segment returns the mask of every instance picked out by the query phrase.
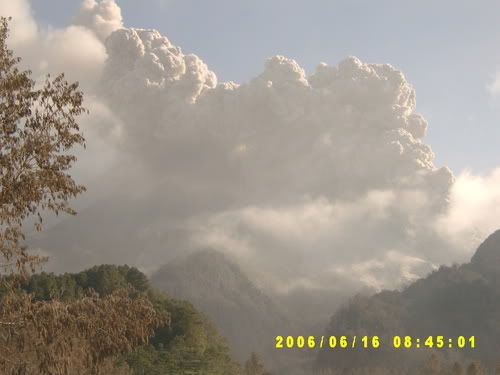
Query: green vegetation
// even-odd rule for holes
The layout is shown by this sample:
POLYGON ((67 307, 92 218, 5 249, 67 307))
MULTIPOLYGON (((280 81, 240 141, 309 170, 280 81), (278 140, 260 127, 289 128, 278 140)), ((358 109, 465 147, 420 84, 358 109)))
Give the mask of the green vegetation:
POLYGON ((150 287, 147 277, 135 268, 126 266, 102 265, 74 274, 55 275, 51 273, 42 273, 33 275, 21 286, 27 293, 34 293, 34 300, 50 300, 55 298, 67 301, 75 300, 84 297, 91 288, 102 296, 108 295, 117 290, 127 288, 131 294, 144 294, 152 303, 155 309, 161 314, 168 314, 170 318, 170 324, 156 330, 148 345, 141 346, 138 350, 121 358, 119 363, 129 368, 132 374, 150 375, 169 374, 213 374, 221 375, 238 374, 240 370, 239 365, 232 360, 229 354, 229 350, 224 340, 217 332, 213 325, 188 302, 171 299, 150 287))

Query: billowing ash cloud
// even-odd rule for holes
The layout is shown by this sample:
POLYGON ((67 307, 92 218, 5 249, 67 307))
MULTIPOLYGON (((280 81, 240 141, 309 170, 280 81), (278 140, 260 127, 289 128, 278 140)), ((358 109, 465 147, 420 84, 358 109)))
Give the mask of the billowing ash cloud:
POLYGON ((123 27, 121 10, 114 0, 102 0, 98 1, 94 0, 84 0, 81 5, 79 12, 75 18, 74 24, 83 26, 95 32, 100 39, 104 40, 114 31, 123 27))
POLYGON ((75 25, 70 25, 64 28, 43 28, 36 23, 32 16, 31 8, 26 0, 13 1, 7 0, 0 0, 0 15, 13 17, 10 26, 11 30, 10 47, 14 49, 17 54, 23 58, 22 67, 32 70, 35 77, 42 79, 47 73, 54 74, 64 72, 69 79, 79 81, 87 92, 91 91, 101 74, 101 70, 106 59, 106 50, 94 31, 86 27, 75 25))
MULTIPOLYGON (((75 172, 91 187, 80 204, 80 216, 53 225, 43 236, 34 236, 31 243, 55 255, 52 267, 71 269, 102 262, 127 262, 151 271, 175 255, 203 247, 213 247, 234 255, 259 282, 284 293, 294 289, 377 288, 400 286, 443 263, 466 260, 476 240, 475 228, 488 230, 500 224, 499 216, 491 208, 484 217, 486 207, 498 203, 498 196, 491 192, 483 203, 464 198, 463 192, 476 180, 480 191, 492 191, 500 182, 495 173, 490 177, 459 176, 457 182, 447 167, 435 167, 433 150, 423 141, 428 123, 416 110, 416 92, 400 71, 388 64, 367 64, 352 56, 335 65, 321 64, 308 76, 296 61, 279 55, 268 59, 261 74, 246 83, 218 82, 216 76, 198 56, 187 54, 155 30, 121 28, 121 14, 114 1, 85 1, 73 25, 53 33, 91 41, 85 47, 95 59, 94 73, 72 64, 74 53, 83 53, 81 42, 70 44, 59 65, 47 58, 47 67, 73 71, 86 89, 93 115, 84 121, 94 150, 82 156, 83 162, 75 172), (464 223, 460 218, 464 211, 475 212, 474 220, 464 223)), ((56 48, 63 45, 39 30, 37 36, 56 48)), ((478 238, 488 234, 479 231, 478 238)))

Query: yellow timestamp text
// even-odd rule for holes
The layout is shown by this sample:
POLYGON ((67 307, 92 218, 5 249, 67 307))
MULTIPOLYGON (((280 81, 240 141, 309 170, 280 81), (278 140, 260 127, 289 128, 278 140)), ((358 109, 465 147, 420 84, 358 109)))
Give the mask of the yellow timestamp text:
POLYGON ((275 348, 280 349, 292 349, 296 348, 303 349, 325 348, 338 349, 354 349, 358 348, 367 349, 389 348, 398 349, 441 348, 456 349, 472 349, 476 348, 476 336, 463 336, 449 337, 440 335, 434 336, 417 337, 411 336, 394 336, 382 338, 376 335, 371 336, 365 335, 359 336, 355 335, 327 336, 275 336, 275 348))

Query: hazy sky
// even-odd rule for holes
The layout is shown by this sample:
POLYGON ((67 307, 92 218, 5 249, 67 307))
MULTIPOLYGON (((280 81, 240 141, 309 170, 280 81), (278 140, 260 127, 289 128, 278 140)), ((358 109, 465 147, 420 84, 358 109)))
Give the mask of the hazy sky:
MULTIPOLYGON (((436 165, 447 165, 456 172, 469 167, 476 173, 485 173, 500 164, 500 103, 492 98, 487 89, 500 65, 500 1, 445 0, 431 1, 369 1, 223 0, 199 1, 189 0, 122 0, 117 2, 121 7, 125 25, 132 27, 156 28, 187 53, 194 53, 201 57, 221 80, 246 81, 261 71, 264 59, 279 53, 294 59, 310 74, 320 60, 333 65, 346 56, 354 55, 367 62, 389 63, 402 70, 417 92, 417 109, 430 122, 426 140, 436 152, 436 165)), ((80 0, 32 0, 36 18, 42 23, 64 27, 76 12, 80 4, 80 0)))

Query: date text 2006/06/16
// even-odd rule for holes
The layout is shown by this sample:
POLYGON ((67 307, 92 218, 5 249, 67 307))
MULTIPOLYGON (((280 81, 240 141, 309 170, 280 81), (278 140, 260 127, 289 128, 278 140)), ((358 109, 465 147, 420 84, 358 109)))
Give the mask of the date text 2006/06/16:
POLYGON ((409 349, 427 348, 472 349, 476 348, 476 340, 475 336, 458 336, 450 337, 441 335, 420 337, 410 336, 394 336, 382 339, 381 337, 376 335, 370 336, 366 335, 362 336, 353 335, 349 336, 341 335, 343 336, 276 336, 275 341, 275 349, 309 349, 320 348, 343 349, 376 349, 380 348, 409 349))

